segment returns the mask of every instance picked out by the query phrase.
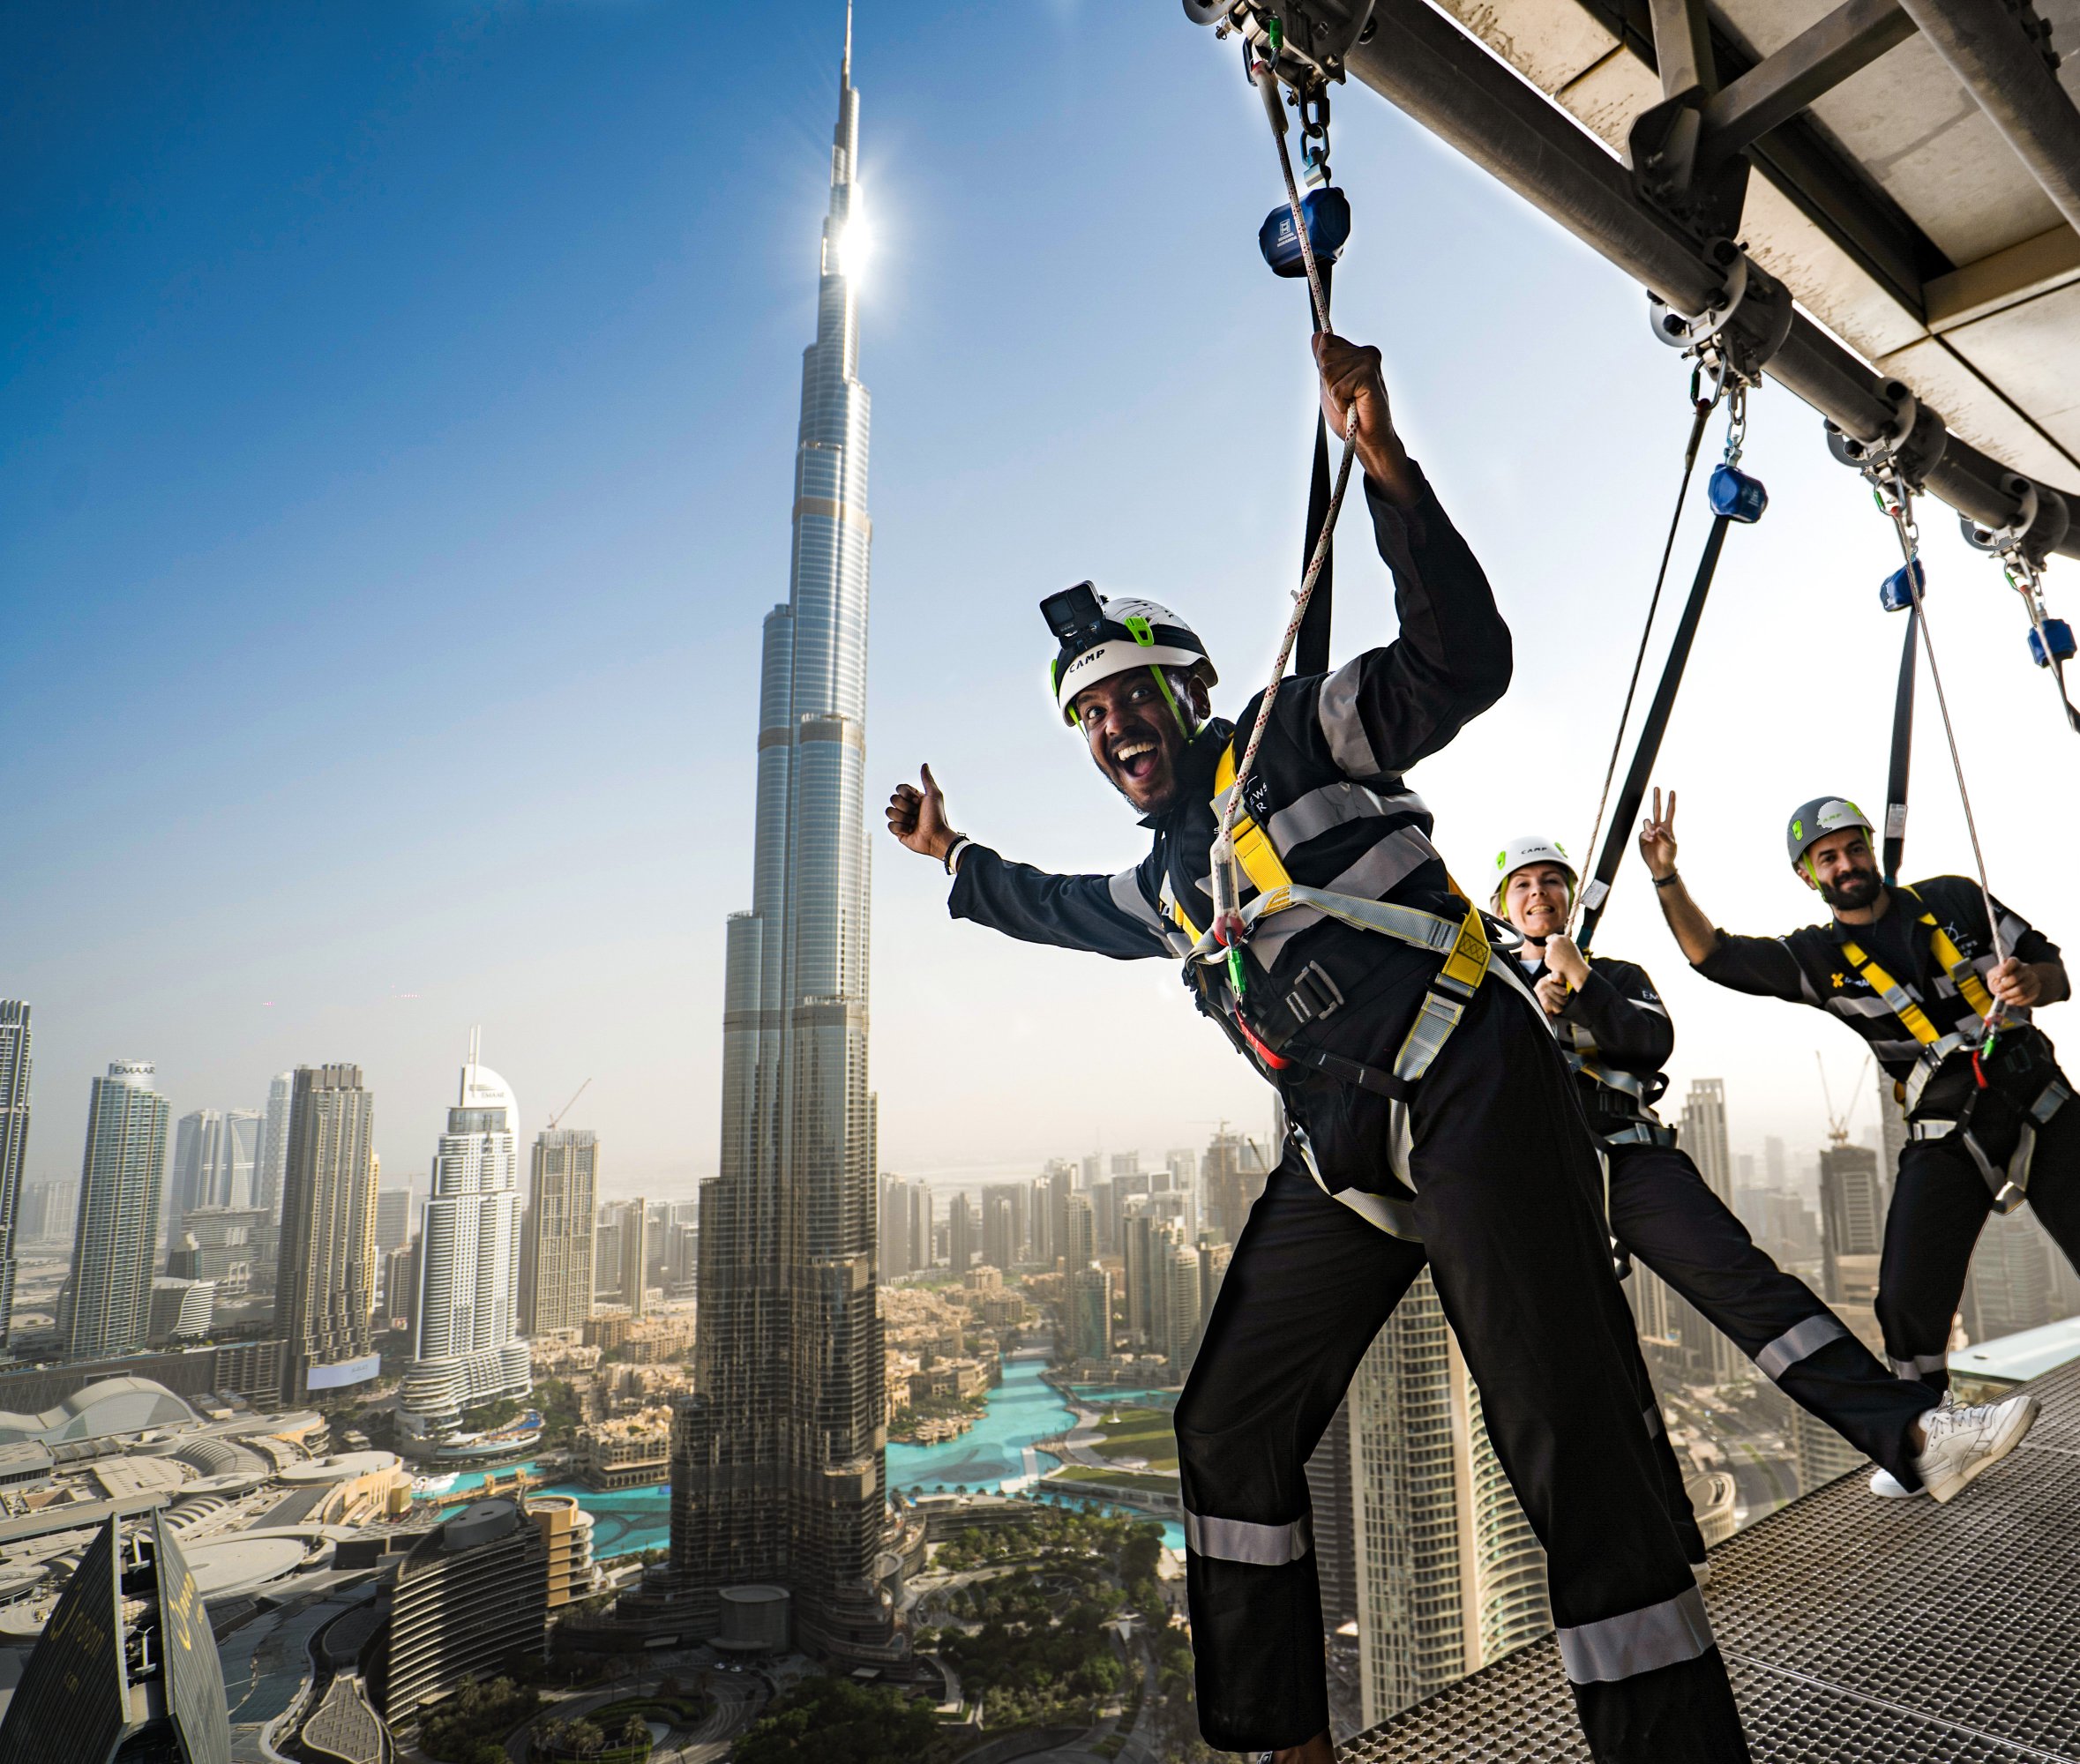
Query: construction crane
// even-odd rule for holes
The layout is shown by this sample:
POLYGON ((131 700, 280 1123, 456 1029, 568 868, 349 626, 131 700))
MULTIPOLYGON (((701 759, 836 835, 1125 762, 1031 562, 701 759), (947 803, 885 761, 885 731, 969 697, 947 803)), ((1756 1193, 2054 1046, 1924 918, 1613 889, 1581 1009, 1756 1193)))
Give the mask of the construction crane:
POLYGON ((1830 1144, 1837 1147, 1848 1144, 1849 1131, 1864 1088, 1864 1079, 1870 1066, 1871 1056, 1867 1055, 1859 1074, 1858 1088, 1844 1115, 1837 1117, 1831 1099, 1831 1090, 1828 1083, 1823 1059, 1816 1048, 1815 1059, 1820 1074, 1828 1120, 1830 1144))
POLYGON ((564 1106, 550 1117, 547 1125, 548 1130, 553 1131, 560 1121, 575 1105, 593 1080, 589 1076, 564 1106))

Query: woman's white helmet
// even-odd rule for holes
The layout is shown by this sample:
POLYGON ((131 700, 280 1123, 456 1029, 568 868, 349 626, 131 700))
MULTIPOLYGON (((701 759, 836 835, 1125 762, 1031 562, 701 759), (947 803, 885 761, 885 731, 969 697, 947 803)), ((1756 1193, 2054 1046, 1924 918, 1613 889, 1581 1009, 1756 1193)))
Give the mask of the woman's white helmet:
POLYGON ((1498 912, 1501 910, 1504 893, 1511 877, 1518 871, 1535 864, 1551 864, 1560 868, 1567 878, 1570 904, 1579 883, 1579 874, 1573 862, 1558 842, 1542 835, 1524 835, 1508 841, 1498 853, 1492 904, 1498 912))
POLYGON ((1213 686, 1218 676, 1201 641, 1174 612, 1155 601, 1126 597, 1100 597, 1092 583, 1086 582, 1044 600, 1040 609, 1060 643, 1051 673, 1051 686, 1063 720, 1074 726, 1070 706, 1077 694, 1102 680, 1136 668, 1178 669, 1213 686))

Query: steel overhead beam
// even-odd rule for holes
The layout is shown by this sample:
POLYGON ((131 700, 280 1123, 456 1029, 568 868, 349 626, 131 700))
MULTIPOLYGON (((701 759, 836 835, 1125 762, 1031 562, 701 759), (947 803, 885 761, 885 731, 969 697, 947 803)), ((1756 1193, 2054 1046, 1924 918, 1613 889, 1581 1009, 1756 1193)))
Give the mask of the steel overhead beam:
POLYGON ((1905 11, 2022 161, 2069 224, 2080 231, 2080 115, 2043 56, 2039 41, 2000 0, 1901 0, 1905 11))
POLYGON ((1808 108, 1814 101, 1913 34, 1915 26, 1897 0, 1849 0, 1711 96, 1702 107, 1703 156, 1712 159, 1736 153, 1808 108))
MULTIPOLYGON (((1721 278, 1679 228, 1635 200, 1629 173, 1607 149, 1541 93, 1423 0, 1377 0, 1373 36, 1349 52, 1347 71, 1562 225, 1629 276, 1686 313, 1702 311, 1721 288, 1721 278)), ((1896 416, 1876 374, 1801 315, 1766 371, 1852 437, 1867 442, 1887 431, 1896 416)), ((2017 475, 1953 435, 1927 488, 1982 527, 2004 527, 2020 514, 2022 499, 2006 486, 2017 475)), ((2080 531, 2057 547, 2062 555, 2080 557, 2080 531)))

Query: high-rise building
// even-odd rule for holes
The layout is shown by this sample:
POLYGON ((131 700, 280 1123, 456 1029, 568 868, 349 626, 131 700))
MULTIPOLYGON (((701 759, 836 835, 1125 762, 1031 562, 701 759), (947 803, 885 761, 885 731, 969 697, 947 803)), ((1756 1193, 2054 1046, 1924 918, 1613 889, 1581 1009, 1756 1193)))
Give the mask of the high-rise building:
POLYGON ((593 1316, 598 1149, 595 1133, 588 1130, 554 1128, 539 1132, 533 1145, 528 1204, 523 1225, 519 1304, 521 1331, 527 1337, 582 1327, 593 1316))
MULTIPOLYGON (((17 1267, 16 1247, 30 1117, 32 1063, 31 1007, 26 1001, 0 998, 0 1351, 5 1351, 11 1340, 12 1299, 17 1267)), ((45 1225, 39 1220, 37 1230, 27 1234, 32 1238, 44 1236, 45 1225)))
POLYGON ((647 1271, 650 1233, 647 1201, 640 1197, 621 1204, 617 1243, 619 1264, 617 1292, 632 1318, 647 1314, 647 1271))
POLYGON ((877 1578, 885 1529, 886 1379, 874 1280, 876 1154, 868 1078, 869 854, 863 813, 870 520, 867 510, 869 400, 858 377, 855 296, 857 116, 847 41, 822 241, 816 340, 805 353, 793 493, 794 547, 789 602, 764 621, 752 908, 729 919, 725 968, 723 1099, 720 1173, 702 1189, 697 1398, 680 1406, 673 1479, 672 1569, 679 1585, 702 1594, 754 1581, 789 1590, 798 1641, 811 1651, 861 1660, 893 1657, 894 1605, 877 1578))
POLYGON ((981 1240, 983 1262, 1001 1270, 1014 1267, 1025 1259, 1022 1230, 1025 1191, 1018 1186, 999 1185, 984 1189, 982 1198, 981 1240))
POLYGON ((947 1207, 948 1265, 954 1275, 960 1275, 975 1264, 979 1252, 979 1234, 974 1210, 965 1192, 954 1194, 947 1207))
POLYGON ((473 1028, 468 1060, 461 1071, 458 1095, 434 1154, 420 1240, 420 1301, 415 1335, 415 1362, 399 1394, 397 1415, 401 1439, 417 1446, 438 1443, 461 1431, 467 1410, 501 1398, 524 1396, 532 1390, 529 1351, 517 1330, 521 1202, 518 1185, 518 1107, 506 1080, 480 1061, 480 1035, 473 1028))
POLYGON ((278 1218, 286 1171, 294 1074, 284 1071, 272 1077, 261 1127, 252 1205, 278 1218))
POLYGON ((1961 1307, 1964 1327, 1973 1343, 1982 1343, 2054 1321, 2053 1265, 2062 1258, 2035 1220, 2032 1208, 2005 1215, 1988 1215, 1973 1251, 1961 1307))
POLYGON ((416 1238, 405 1246, 389 1252, 382 1259, 383 1271, 379 1327, 390 1332, 404 1331, 408 1341, 417 1312, 419 1249, 416 1238))
POLYGON ((547 1630, 550 1553, 548 1536, 513 1499, 496 1498, 475 1501, 418 1539, 399 1567, 393 1594, 384 1715, 393 1727, 403 1727, 418 1708, 468 1680, 490 1678, 515 1654, 541 1654, 547 1630))
POLYGON ((1046 1242, 1043 1265, 1051 1267, 1068 1257, 1067 1221, 1067 1202, 1075 1187, 1076 1166, 1066 1160, 1055 1159, 1044 1167, 1042 1178, 1048 1191, 1046 1242))
POLYGON ((352 1386, 375 1377, 381 1367, 370 1326, 376 1290, 374 1217, 378 1176, 373 1144, 373 1098, 357 1065, 298 1066, 294 1074, 276 1283, 276 1325, 285 1342, 283 1401, 298 1402, 309 1393, 352 1386))
POLYGON ((879 1178, 878 1231, 878 1278, 887 1283, 916 1271, 924 1263, 913 1253, 914 1238, 910 1207, 911 1185, 899 1176, 883 1172, 879 1178))
POLYGON ((49 1244, 68 1241, 71 1235, 78 1185, 62 1180, 49 1179, 21 1185, 16 1213, 17 1241, 26 1245, 49 1244))
POLYGON ((177 1121, 165 1208, 165 1237, 168 1245, 179 1243, 187 1215, 198 1209, 244 1208, 251 1190, 253 1158, 258 1136, 259 1118, 257 1111, 201 1110, 191 1112, 177 1121))
POLYGON ((1175 1224, 1165 1226, 1165 1247, 1157 1265, 1161 1278, 1159 1328, 1153 1347, 1169 1362, 1173 1377, 1182 1379, 1199 1341, 1201 1311, 1200 1260, 1196 1249, 1182 1244, 1180 1230, 1175 1224))
POLYGON ((1363 1719, 1373 1724, 1550 1629, 1542 1551, 1507 1483, 1487 1437, 1478 1395, 1426 1270, 1417 1281, 1366 1353, 1348 1395, 1353 1484, 1353 1580, 1360 1634, 1363 1719))
POLYGON ((168 1102, 153 1090, 155 1067, 150 1061, 112 1061, 107 1076, 94 1080, 75 1230, 71 1282, 59 1323, 72 1360, 135 1352, 148 1341, 151 1282, 158 1241, 169 1121, 168 1102))
POLYGON ((1355 1513, 1352 1474, 1350 1400, 1347 1394, 1305 1466, 1309 1496, 1311 1540, 1315 1558, 1325 1633, 1359 1618, 1355 1557, 1355 1513))
POLYGON ((1201 1171, 1202 1228, 1231 1245, 1238 1242, 1250 1209, 1265 1187, 1268 1173, 1261 1146, 1240 1134, 1223 1128, 1209 1143, 1201 1171))
POLYGON ((379 1187, 376 1200, 375 1243, 378 1252, 385 1254, 404 1245, 411 1235, 411 1211, 414 1192, 408 1187, 379 1187))
POLYGON ((1696 1164, 1708 1186, 1725 1205, 1732 1206, 1733 1192, 1733 1169, 1729 1146, 1724 1081, 1714 1077, 1693 1080, 1682 1106, 1680 1144, 1696 1164))
POLYGON ((1074 1268, 1067 1277, 1066 1308, 1069 1357, 1072 1361, 1104 1360, 1111 1351, 1112 1278, 1109 1270, 1093 1263, 1074 1268))
POLYGON ((1879 1177, 1877 1153, 1869 1147, 1837 1141, 1820 1153, 1820 1191, 1825 1296, 1831 1304, 1856 1297, 1859 1282, 1874 1282, 1876 1259, 1882 1252, 1886 1200, 1879 1177))

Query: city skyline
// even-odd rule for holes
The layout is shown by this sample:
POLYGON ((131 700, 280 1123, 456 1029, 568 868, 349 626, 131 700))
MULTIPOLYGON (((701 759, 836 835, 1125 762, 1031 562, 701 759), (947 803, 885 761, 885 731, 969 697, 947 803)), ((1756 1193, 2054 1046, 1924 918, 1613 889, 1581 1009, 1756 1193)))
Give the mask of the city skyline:
MULTIPOLYGON (((480 39, 434 15, 285 21, 270 35, 193 19, 111 64, 86 24, 54 21, 53 87, 80 93, 21 166, 19 375, 0 472, 0 555, 23 612, 0 671, 15 717, 0 766, 14 827, 0 914, 14 931, 6 992, 37 1001, 38 1074, 50 1097, 79 1095, 113 1057, 152 1055, 176 1111, 263 1103, 267 1074, 351 1058, 382 1092, 385 1167, 423 1170, 461 1035, 483 1021, 520 1095, 558 1101, 597 1073, 577 1124, 610 1140, 614 1190, 684 1198, 718 1166, 722 951, 685 884, 752 843, 758 624, 787 552, 766 511, 798 417, 795 355, 813 316, 798 270, 820 213, 834 6, 774 19, 771 79, 687 111, 712 56, 697 15, 652 6, 515 16, 480 39), (503 782, 472 797, 473 841, 454 839, 453 779, 476 766, 503 782), (268 684, 230 717, 193 718, 229 670, 268 684), (221 852, 262 826, 272 857, 227 874, 221 852), (467 654, 500 688, 457 692, 452 658, 467 654), (207 86, 213 120, 197 133, 181 82, 207 86), (349 790, 361 817, 345 841, 329 818, 349 790)), ((867 148, 876 245, 859 288, 876 339, 878 617, 902 635, 870 660, 870 799, 934 757, 961 829, 1034 863, 1110 871, 1135 854, 1136 833, 1047 710, 1038 597, 1087 575, 1179 605, 1216 647, 1231 714, 1268 662, 1298 554, 1311 428, 1304 295, 1264 271, 1254 234, 1281 192, 1253 99, 1208 36, 1159 8, 1111 21, 1096 68, 1069 14, 976 16, 928 3, 857 47, 880 123, 867 148), (1209 481, 1179 435, 1262 437, 1240 479, 1209 481), (1126 165, 1148 183, 1132 250, 1093 198, 1126 165), (1154 352, 1142 323, 1184 286, 1206 320, 1154 352)), ((1638 290, 1386 107, 1356 93, 1337 112, 1337 168, 1356 219, 1336 280, 1339 323, 1384 348, 1399 418, 1495 579, 1519 656, 1511 693, 1410 781, 1437 809, 1439 844, 1471 886, 1501 839, 1535 828, 1585 837, 1687 422, 1681 364, 1648 333, 1638 290), (1567 336, 1565 385, 1528 389, 1507 336, 1567 336)), ((944 878, 874 835, 882 1164, 905 1172, 1038 1163, 1068 1147, 1157 1145, 1256 1111, 1225 1044, 1189 1011, 1170 971, 991 943, 944 917, 944 878), (1135 1037, 1135 1083, 1084 1082, 1078 1027, 1098 1016, 1135 1037)), ((1744 697, 1740 678, 1771 678, 1765 633, 1795 627, 1835 656, 1897 640, 1874 602, 1893 541, 1807 408, 1771 385, 1755 398, 1748 461, 1770 489, 1766 519, 1733 536, 1661 774, 1683 790, 1684 871, 1730 928, 1777 931, 1810 917, 1811 898, 1782 863, 1782 816, 1814 790, 1881 796, 1890 691, 1884 669, 1844 668, 1823 721, 1744 697)), ((2024 774, 1996 763, 2014 716, 2050 713, 1996 572, 1934 510, 1924 525, 1950 691, 1996 892, 2069 944, 2044 880, 2080 856, 2080 830, 2041 817, 2024 774)), ((1828 1026, 1713 990, 1682 964, 1629 857, 1599 942, 1650 968, 1676 1019, 1673 1087, 1714 1073, 1742 1101, 1736 1142, 1825 1134, 1811 1054, 1852 1071, 1828 1026)), ((1969 868, 1956 794, 1941 763, 1918 767, 1909 868, 1969 868)), ((1336 656, 1388 634, 1383 582, 1352 534, 1339 578, 1336 656)), ((78 1147, 38 1131, 28 1179, 73 1174, 78 1147)), ((2053 610, 2075 616, 2062 562, 2050 571, 2053 610)))

